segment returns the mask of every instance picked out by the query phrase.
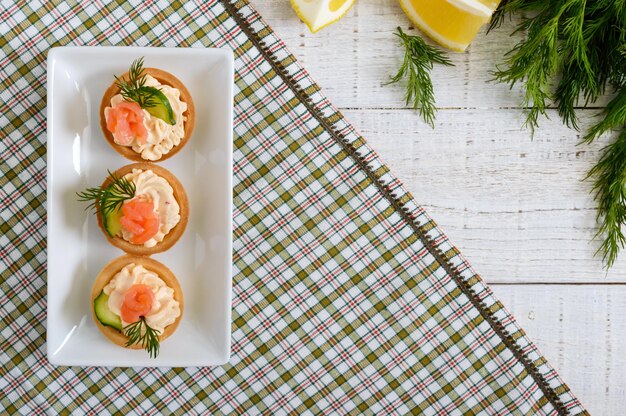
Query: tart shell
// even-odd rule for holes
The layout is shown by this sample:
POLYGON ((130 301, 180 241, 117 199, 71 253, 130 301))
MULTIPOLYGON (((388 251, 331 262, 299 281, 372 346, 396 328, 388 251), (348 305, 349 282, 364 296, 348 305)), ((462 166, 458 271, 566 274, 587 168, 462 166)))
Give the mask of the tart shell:
MULTIPOLYGON (((121 249, 127 253, 139 256, 146 256, 165 251, 172 247, 180 238, 184 232, 188 222, 189 214, 189 202, 184 188, 177 178, 167 169, 151 163, 135 163, 124 166, 112 173, 118 178, 132 172, 133 169, 147 170, 151 170, 157 175, 165 179, 173 189, 173 194, 180 207, 180 221, 165 235, 163 240, 152 247, 147 247, 142 244, 134 244, 127 241, 119 236, 111 237, 105 229, 101 213, 97 212, 98 225, 110 244, 121 249)), ((111 181, 108 176, 102 184, 102 188, 108 187, 111 181)))
POLYGON ((148 270, 156 273, 170 288, 174 289, 174 299, 179 302, 180 309, 180 313, 175 322, 165 327, 163 333, 159 336, 159 340, 162 341, 169 337, 177 328, 183 315, 184 304, 182 290, 178 281, 174 274, 163 264, 151 258, 124 255, 112 261, 103 268, 97 277, 92 287, 91 296, 91 305, 92 317, 98 328, 110 341, 120 346, 131 349, 142 349, 142 345, 133 345, 126 347, 128 339, 124 334, 108 326, 103 325, 97 318, 95 314, 94 301, 109 282, 122 268, 131 263, 141 265, 148 270))
MULTIPOLYGON (((184 113, 186 119, 183 123, 184 135, 179 144, 175 146, 167 153, 161 156, 161 158, 151 162, 159 162, 167 159, 171 157, 181 150, 188 141, 191 135, 195 125, 195 108, 193 100, 190 93, 181 81, 173 75, 168 72, 155 68, 144 68, 144 73, 152 76, 162 84, 172 86, 180 91, 180 99, 187 104, 188 108, 184 113)), ((106 125, 105 108, 110 106, 111 98, 120 93, 120 89, 114 81, 105 92, 100 105, 100 121, 101 129, 107 141, 112 148, 126 158, 138 162, 150 162, 142 158, 140 153, 135 152, 131 147, 118 145, 114 140, 113 134, 107 129, 106 125)), ((128 79, 128 71, 120 77, 120 79, 128 79)))

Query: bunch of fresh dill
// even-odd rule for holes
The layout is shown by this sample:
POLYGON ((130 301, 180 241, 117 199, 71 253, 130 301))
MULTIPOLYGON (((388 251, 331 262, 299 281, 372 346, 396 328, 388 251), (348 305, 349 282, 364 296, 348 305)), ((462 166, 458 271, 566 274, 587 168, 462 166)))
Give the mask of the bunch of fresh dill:
POLYGON ((599 162, 592 168, 587 177, 593 179, 595 198, 598 203, 598 220, 600 225, 596 238, 603 238, 599 250, 607 267, 611 267, 626 242, 626 237, 622 228, 626 221, 626 0, 503 0, 494 15, 489 30, 498 27, 506 16, 520 13, 524 16, 515 31, 525 32, 525 37, 507 54, 503 65, 498 67, 494 73, 496 80, 510 85, 521 84, 525 94, 522 105, 530 108, 526 123, 533 129, 538 126, 538 115, 546 115, 546 109, 550 102, 554 102, 564 123, 579 130, 576 109, 593 103, 606 92, 612 93, 613 97, 601 115, 601 120, 585 133, 583 141, 589 144, 604 133, 613 132, 616 138, 604 148, 599 162))

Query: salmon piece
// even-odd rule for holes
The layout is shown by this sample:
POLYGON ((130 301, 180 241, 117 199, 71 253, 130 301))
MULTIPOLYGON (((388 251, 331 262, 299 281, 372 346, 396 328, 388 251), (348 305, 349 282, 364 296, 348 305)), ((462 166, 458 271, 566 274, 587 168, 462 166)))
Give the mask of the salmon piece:
POLYGON ((130 242, 134 244, 143 244, 156 235, 159 229, 160 222, 158 217, 154 210, 154 205, 152 201, 142 198, 135 198, 123 204, 122 209, 122 215, 120 222, 123 228, 132 234, 130 242))
POLYGON ((140 106, 135 102, 129 102, 123 101, 110 108, 107 119, 107 129, 114 134, 115 143, 126 146, 131 145, 134 139, 140 144, 146 144, 149 133, 143 123, 144 119, 144 113, 140 106))
POLYGON ((154 294, 149 286, 142 284, 133 284, 128 290, 124 296, 124 299, 121 308, 121 316, 124 322, 129 323, 137 322, 141 316, 145 316, 151 312, 155 299, 154 294))

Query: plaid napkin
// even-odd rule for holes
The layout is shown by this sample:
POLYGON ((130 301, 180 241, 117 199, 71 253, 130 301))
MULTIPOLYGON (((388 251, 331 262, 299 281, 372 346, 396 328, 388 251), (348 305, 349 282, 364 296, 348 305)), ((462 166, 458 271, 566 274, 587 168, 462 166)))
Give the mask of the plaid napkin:
POLYGON ((186 3, 178 1, 53 3, 32 1, 12 4, 3 1, 0 11, 0 100, 1 154, 0 412, 10 414, 111 414, 201 414, 363 414, 490 415, 580 414, 587 413, 513 319, 439 229, 335 108, 331 105, 277 37, 245 1, 186 3), (232 357, 229 365, 211 368, 144 369, 53 367, 45 356, 46 294, 45 124, 46 116, 45 61, 48 48, 59 45, 136 45, 231 48, 236 55, 234 186, 234 264, 232 357))

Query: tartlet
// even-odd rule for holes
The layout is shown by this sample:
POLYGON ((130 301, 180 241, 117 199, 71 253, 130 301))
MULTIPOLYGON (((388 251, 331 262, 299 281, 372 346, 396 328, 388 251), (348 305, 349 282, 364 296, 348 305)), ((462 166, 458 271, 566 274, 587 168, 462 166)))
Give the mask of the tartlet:
MULTIPOLYGON (((189 216, 189 202, 185 191, 182 185, 178 180, 171 172, 164 168, 150 163, 134 163, 122 167, 112 173, 112 177, 121 178, 130 173, 141 171, 151 171, 156 175, 164 179, 171 187, 173 192, 173 196, 179 207, 179 214, 180 218, 174 227, 170 229, 157 244, 151 247, 141 244, 135 244, 123 238, 122 234, 111 235, 105 227, 103 210, 98 208, 96 214, 99 226, 109 243, 119 248, 127 253, 139 256, 145 256, 165 251, 172 247, 180 238, 183 234, 187 225, 189 216)), ((113 182, 110 174, 102 183, 101 189, 105 189, 113 182)))
MULTIPOLYGON (((111 107, 111 99, 115 96, 121 93, 120 82, 128 82, 132 70, 125 73, 113 82, 104 93, 100 106, 100 123, 102 131, 107 141, 115 151, 128 159, 138 162, 148 161, 159 162, 168 159, 180 151, 189 140, 195 125, 195 106, 191 95, 183 83, 176 77, 172 74, 163 70, 155 68, 141 68, 142 62, 141 60, 139 69, 141 74, 151 76, 164 86, 169 86, 177 89, 180 93, 180 101, 186 104, 187 108, 182 114, 184 115, 183 128, 184 133, 179 143, 175 145, 166 153, 157 158, 146 158, 129 146, 116 143, 114 135, 107 127, 107 118, 104 110, 111 107)), ((143 108, 144 114, 148 114, 145 108, 143 108)))
POLYGON ((158 337, 160 343, 172 335, 177 328, 183 315, 184 305, 183 294, 178 280, 171 270, 161 263, 151 258, 123 255, 107 264, 101 271, 95 280, 91 292, 92 317, 99 330, 112 342, 122 347, 133 349, 140 349, 145 347, 140 344, 127 345, 129 338, 122 331, 118 330, 111 326, 103 324, 98 317, 98 312, 96 309, 96 299, 104 292, 104 288, 126 267, 141 266, 147 271, 155 274, 164 282, 167 287, 173 289, 173 300, 178 302, 178 307, 179 313, 173 322, 164 327, 163 331, 158 337))

